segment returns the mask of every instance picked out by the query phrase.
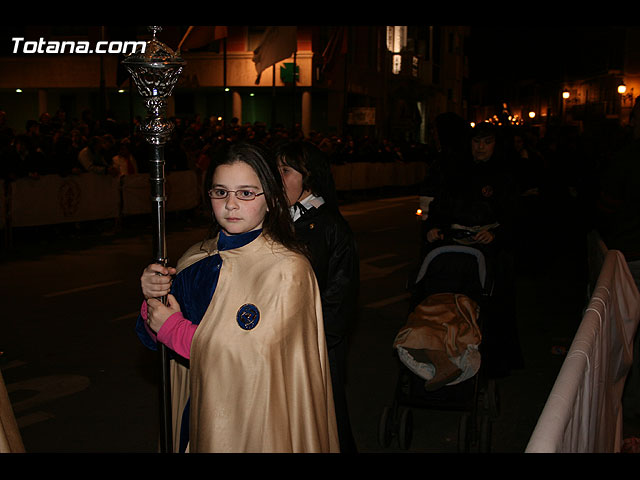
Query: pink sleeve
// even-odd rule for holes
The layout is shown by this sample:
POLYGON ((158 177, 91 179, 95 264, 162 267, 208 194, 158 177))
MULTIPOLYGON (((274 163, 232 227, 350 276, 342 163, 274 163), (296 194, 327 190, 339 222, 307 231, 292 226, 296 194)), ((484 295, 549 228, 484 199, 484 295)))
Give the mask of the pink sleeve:
POLYGON ((190 350, 193 336, 198 326, 183 317, 182 312, 176 312, 167 319, 160 329, 157 335, 157 340, 166 345, 174 351, 186 359, 190 359, 190 350))
POLYGON ((140 314, 143 320, 144 327, 147 332, 152 339, 152 340, 157 342, 157 336, 155 332, 151 329, 147 322, 147 302, 143 300, 142 304, 140 314))

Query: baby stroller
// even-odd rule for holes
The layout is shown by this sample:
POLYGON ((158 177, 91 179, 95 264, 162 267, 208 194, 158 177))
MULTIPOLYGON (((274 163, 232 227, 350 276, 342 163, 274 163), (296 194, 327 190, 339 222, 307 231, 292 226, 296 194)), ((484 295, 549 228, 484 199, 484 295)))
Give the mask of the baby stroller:
POLYGON ((497 415, 497 399, 494 380, 483 377, 481 358, 484 354, 481 341, 483 324, 488 320, 482 316, 485 306, 490 299, 492 290, 491 269, 485 262, 485 256, 480 250, 469 245, 456 244, 437 247, 427 254, 414 280, 409 283, 412 300, 408 321, 395 338, 394 345, 400 367, 392 406, 385 406, 380 418, 378 432, 379 443, 386 448, 395 436, 401 449, 409 449, 412 438, 413 407, 434 410, 459 411, 461 415, 458 426, 458 452, 469 452, 475 445, 481 453, 490 449, 491 422, 497 415))

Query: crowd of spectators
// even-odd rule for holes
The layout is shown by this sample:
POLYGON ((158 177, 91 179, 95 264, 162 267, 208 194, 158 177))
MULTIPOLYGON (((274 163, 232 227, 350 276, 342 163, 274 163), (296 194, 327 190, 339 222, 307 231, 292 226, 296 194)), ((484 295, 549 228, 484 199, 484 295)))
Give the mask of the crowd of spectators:
MULTIPOLYGON (((611 124, 599 124, 591 128, 587 126, 581 131, 569 127, 548 128, 544 132, 518 127, 510 130, 505 126, 501 139, 508 144, 503 150, 509 157, 507 163, 511 166, 523 199, 532 198, 545 205, 543 219, 536 219, 538 215, 526 213, 521 220, 528 225, 535 224, 536 220, 551 226, 553 232, 566 228, 567 218, 578 219, 580 225, 590 225, 601 187, 599 179, 613 155, 631 141, 631 129, 611 124), (573 207, 562 215, 556 215, 568 201, 573 207)), ((142 119, 134 118, 132 123, 115 120, 112 115, 106 115, 104 120, 96 120, 90 111, 83 111, 79 118, 69 118, 62 109, 53 114, 45 113, 36 120, 29 120, 21 131, 10 128, 7 113, 0 109, 0 181, 51 174, 66 176, 87 172, 117 176, 148 172, 151 147, 138 130, 142 119)), ((438 155, 438 143, 431 140, 428 144, 406 141, 378 140, 373 138, 312 132, 305 138, 299 125, 289 129, 281 125, 270 128, 263 122, 241 123, 235 118, 225 124, 214 117, 206 118, 196 115, 189 117, 176 117, 171 119, 174 125, 173 137, 165 144, 166 171, 193 170, 200 174, 206 171, 212 153, 220 142, 242 140, 261 142, 274 147, 281 141, 305 139, 324 151, 333 165, 357 162, 425 162, 428 170, 438 155)))
MULTIPOLYGON (((90 111, 84 111, 79 118, 69 118, 61 108, 54 114, 44 113, 36 120, 29 120, 21 131, 9 127, 7 113, 0 109, 0 179, 7 180, 51 174, 68 175, 90 171, 117 176, 148 171, 149 145, 139 132, 140 118, 135 118, 132 123, 115 120, 110 114, 100 121, 95 119, 90 111)), ((542 187, 557 194, 559 189, 575 196, 581 192, 588 195, 597 185, 598 171, 612 154, 628 140, 628 131, 615 127, 580 134, 571 129, 548 129, 542 138, 537 131, 518 129, 507 135, 513 165, 524 193, 530 194, 542 187)), ((221 141, 247 140, 261 142, 274 146, 281 141, 305 138, 299 125, 289 129, 279 125, 269 129, 264 122, 240 123, 236 118, 225 124, 214 117, 206 118, 197 115, 187 118, 173 117, 174 134, 165 146, 166 169, 206 171, 211 153, 221 141)), ((379 140, 369 137, 311 132, 305 139, 325 152, 332 163, 418 161, 429 164, 437 155, 435 142, 424 143, 405 141, 379 140)))
MULTIPOLYGON (((149 145, 139 132, 141 118, 135 118, 133 124, 117 121, 109 115, 102 121, 95 120, 90 111, 83 112, 80 118, 69 119, 63 109, 54 114, 44 113, 36 120, 28 120, 23 131, 16 131, 8 126, 7 112, 0 111, 0 177, 5 180, 53 174, 64 175, 91 172, 116 176, 148 171, 149 145)), ((195 169, 202 172, 206 171, 210 154, 220 141, 247 140, 261 142, 274 146, 280 141, 305 138, 299 125, 291 129, 280 126, 270 129, 262 122, 240 124, 236 118, 225 124, 212 117, 204 120, 197 115, 191 118, 173 117, 174 129, 172 137, 165 146, 165 161, 167 171, 195 169)), ((328 155, 332 163, 392 161, 427 161, 427 147, 417 142, 404 142, 378 141, 368 137, 357 138, 312 132, 306 139, 316 145, 328 155)))

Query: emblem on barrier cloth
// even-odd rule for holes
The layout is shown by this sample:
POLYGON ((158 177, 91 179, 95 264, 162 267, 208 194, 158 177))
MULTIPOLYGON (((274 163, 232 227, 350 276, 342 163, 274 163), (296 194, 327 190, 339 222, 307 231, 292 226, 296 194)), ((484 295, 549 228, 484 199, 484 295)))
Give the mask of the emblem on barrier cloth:
POLYGON ((245 330, 250 330, 256 327, 259 321, 260 317, 260 313, 258 309, 255 305, 251 304, 245 304, 238 309, 236 317, 237 322, 240 327, 245 330))
POLYGON ((59 186, 58 197, 59 205, 62 212, 65 217, 71 217, 77 213, 81 199, 81 189, 78 183, 72 179, 67 179, 59 186))

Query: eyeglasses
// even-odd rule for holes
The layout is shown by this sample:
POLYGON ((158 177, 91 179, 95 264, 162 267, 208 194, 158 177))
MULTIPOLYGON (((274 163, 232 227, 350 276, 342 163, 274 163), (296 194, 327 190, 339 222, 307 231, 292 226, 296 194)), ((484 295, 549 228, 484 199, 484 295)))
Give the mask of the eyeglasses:
POLYGON ((240 200, 247 201, 253 200, 257 197, 264 194, 264 192, 257 193, 251 190, 240 190, 232 191, 219 188, 215 188, 208 191, 209 197, 213 199, 224 199, 228 197, 229 193, 234 193, 236 198, 240 200))

